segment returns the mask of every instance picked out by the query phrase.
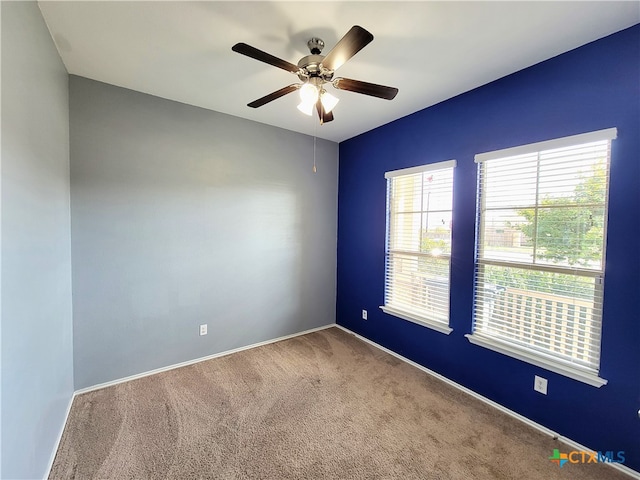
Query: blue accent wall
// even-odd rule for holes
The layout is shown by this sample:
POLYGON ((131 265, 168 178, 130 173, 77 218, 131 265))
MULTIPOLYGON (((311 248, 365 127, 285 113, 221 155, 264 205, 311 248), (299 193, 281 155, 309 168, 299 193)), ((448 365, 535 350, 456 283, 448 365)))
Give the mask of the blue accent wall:
POLYGON ((626 466, 640 470, 640 331, 640 24, 541 63, 351 139, 340 144, 338 242, 337 323, 459 383, 496 402, 594 450, 626 452, 626 466), (472 330, 472 316, 477 166, 474 162, 474 154, 617 126, 618 138, 612 142, 612 150, 601 367, 601 376, 609 382, 599 389, 470 343, 464 336, 472 330), (451 335, 446 335, 383 313, 378 307, 384 302, 384 267, 386 171, 451 159, 459 161, 455 171, 451 282, 451 335), (532 389, 535 374, 549 379, 548 396, 541 395, 532 389), (361 309, 368 309, 368 320, 361 320, 361 309))

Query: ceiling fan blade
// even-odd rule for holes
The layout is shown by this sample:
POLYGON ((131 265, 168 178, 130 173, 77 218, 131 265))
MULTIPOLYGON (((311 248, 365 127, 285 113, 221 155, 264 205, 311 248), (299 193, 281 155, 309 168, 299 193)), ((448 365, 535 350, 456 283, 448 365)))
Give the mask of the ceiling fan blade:
POLYGON ((277 67, 296 74, 300 69, 298 66, 289 62, 276 57, 256 48, 244 43, 237 43, 232 48, 233 51, 277 67))
POLYGON ((385 99, 392 100, 398 94, 398 88, 391 87, 345 78, 338 78, 332 83, 336 88, 385 99))
POLYGON ((329 122, 334 120, 334 117, 332 112, 326 112, 320 100, 319 99, 316 103, 316 110, 317 110, 320 121, 321 124, 329 122))
POLYGON ((257 108, 264 105, 285 95, 297 90, 300 86, 297 84, 293 84, 282 88, 267 95, 252 102, 247 105, 252 108, 257 108))
POLYGON ((362 27, 356 25, 351 28, 324 58, 322 64, 326 69, 334 71, 341 66, 374 39, 373 35, 362 27))

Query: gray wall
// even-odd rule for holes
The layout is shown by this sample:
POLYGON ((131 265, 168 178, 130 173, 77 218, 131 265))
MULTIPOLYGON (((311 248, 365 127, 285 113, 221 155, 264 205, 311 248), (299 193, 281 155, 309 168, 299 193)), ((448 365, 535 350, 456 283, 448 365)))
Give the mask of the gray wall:
POLYGON ((2 465, 1 478, 41 478, 45 475, 73 390, 69 184, 69 140, 68 77, 35 2, 2 2, 2 52, 2 99, 1 246, 2 404, 2 465))
POLYGON ((78 77, 70 76, 71 205, 72 226, 75 388, 85 387, 335 322, 337 182, 338 145, 332 142, 317 140, 318 173, 312 174, 314 138, 78 77), (208 323, 208 336, 198 336, 198 325, 208 323))

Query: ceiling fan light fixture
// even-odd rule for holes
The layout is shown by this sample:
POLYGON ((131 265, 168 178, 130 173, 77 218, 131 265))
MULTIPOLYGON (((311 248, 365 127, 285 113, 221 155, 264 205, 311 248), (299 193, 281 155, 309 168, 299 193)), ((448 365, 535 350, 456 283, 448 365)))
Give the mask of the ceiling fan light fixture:
POLYGON ((326 113, 328 113, 332 111, 334 107, 338 104, 339 100, 338 98, 325 91, 323 91, 321 97, 321 102, 326 113))
POLYGON ((315 101, 313 102, 308 102, 303 100, 297 107, 301 112, 308 116, 312 116, 315 105, 315 101))
POLYGON ((318 88, 314 85, 310 83, 304 83, 300 88, 300 97, 303 104, 309 104, 313 105, 317 102, 319 94, 318 88))

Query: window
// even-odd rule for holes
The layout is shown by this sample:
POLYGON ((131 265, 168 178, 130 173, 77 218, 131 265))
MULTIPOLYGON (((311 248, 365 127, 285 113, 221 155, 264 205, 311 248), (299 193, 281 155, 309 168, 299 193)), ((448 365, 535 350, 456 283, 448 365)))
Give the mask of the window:
POLYGON ((617 136, 615 128, 478 155, 479 173, 477 243, 473 334, 466 337, 472 342, 598 387, 607 382, 599 377, 602 304, 604 281, 604 253, 611 140, 617 136))
POLYGON ((387 232, 386 251, 385 304, 380 308, 385 312, 418 323, 447 334, 453 331, 449 327, 449 290, 452 212, 453 171, 456 164, 453 160, 424 166, 388 172, 384 175, 387 180, 387 232))

